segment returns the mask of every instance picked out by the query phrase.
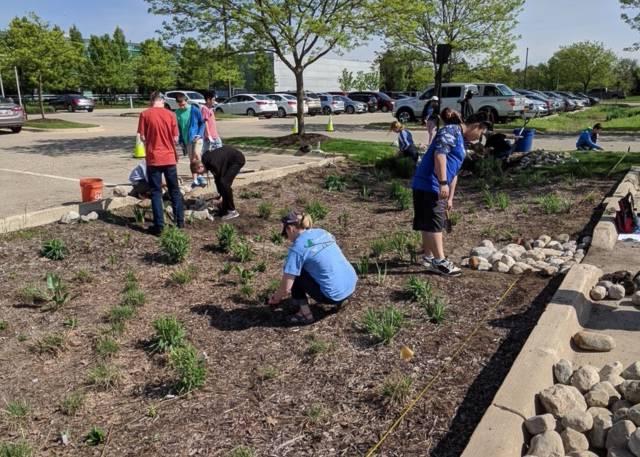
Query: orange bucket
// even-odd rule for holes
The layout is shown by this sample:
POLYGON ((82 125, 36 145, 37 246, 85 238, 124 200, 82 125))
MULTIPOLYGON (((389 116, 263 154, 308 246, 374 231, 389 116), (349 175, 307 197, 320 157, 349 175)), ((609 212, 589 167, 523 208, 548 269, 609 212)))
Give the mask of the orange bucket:
POLYGON ((102 199, 103 188, 104 184, 102 179, 98 178, 80 178, 80 183, 82 198, 82 202, 92 202, 97 201, 102 199))

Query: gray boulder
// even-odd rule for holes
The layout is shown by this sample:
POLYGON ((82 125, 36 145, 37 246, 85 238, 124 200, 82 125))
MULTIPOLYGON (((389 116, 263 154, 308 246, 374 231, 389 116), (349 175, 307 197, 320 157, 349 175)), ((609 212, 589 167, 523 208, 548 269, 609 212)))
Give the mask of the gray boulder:
POLYGON ((613 424, 611 415, 595 415, 594 418, 593 427, 589 433, 589 437, 592 447, 601 449, 605 448, 606 441, 607 435, 613 424))
POLYGON ((622 397, 610 382, 604 382, 600 382, 593 386, 591 390, 585 395, 585 400, 590 407, 602 407, 607 408, 622 397))
POLYGON ((628 442, 628 446, 629 450, 633 453, 634 456, 639 457, 640 457, 640 429, 636 429, 636 430, 631 436, 628 442))
POLYGON ((573 342, 580 348, 584 350, 599 352, 606 352, 610 351, 616 347, 615 341, 611 336, 599 333, 587 331, 580 331, 573 335, 573 342))
POLYGON ((585 411, 576 410, 572 410, 565 415, 562 419, 561 425, 565 428, 570 428, 582 433, 589 431, 593 426, 593 418, 590 414, 585 411))
POLYGON ((497 272, 504 273, 508 273, 511 269, 505 264, 500 261, 496 261, 492 266, 492 271, 497 272))
POLYGON ((523 246, 517 244, 511 243, 504 247, 501 251, 502 253, 511 257, 514 259, 518 259, 526 252, 526 248, 523 246))
MULTIPOLYGON (((632 421, 636 426, 640 426, 640 404, 637 404, 627 409, 627 413, 628 419, 632 421)), ((620 409, 624 409, 626 408, 622 408, 620 409)))
POLYGON ((578 389, 574 387, 561 384, 556 384, 538 393, 539 398, 546 412, 553 414, 554 416, 562 418, 570 411, 575 410, 585 411, 587 407, 586 401, 578 389))
POLYGON ((617 448, 624 448, 629 440, 632 434, 636 431, 636 427, 634 423, 628 420, 623 420, 612 425, 612 426, 607 435, 606 442, 606 449, 617 448))
POLYGON ((524 423, 527 430, 531 435, 535 435, 546 432, 546 431, 555 430, 556 425, 556 421, 552 414, 543 414, 530 417, 524 423))
POLYGON ((620 408, 614 412, 612 419, 614 423, 618 422, 622 420, 630 420, 629 415, 629 408, 620 408))
POLYGON ((528 452, 529 455, 540 457, 561 457, 565 456, 562 438, 556 431, 548 431, 537 435, 532 438, 528 452))
POLYGON ((634 362, 625 369, 622 371, 621 376, 626 380, 640 380, 640 362, 634 362))
POLYGON ((553 371, 556 381, 561 384, 568 385, 570 384, 571 376, 573 373, 573 367, 571 362, 565 359, 561 359, 553 365, 553 371))
POLYGON ((611 448, 613 449, 609 449, 607 453, 607 457, 637 457, 626 448, 611 448))
POLYGON ((584 365, 574 371, 571 380, 571 385, 575 387, 582 393, 588 392, 590 389, 600 381, 598 370, 594 367, 590 365, 584 365))
POLYGON ((480 257, 485 259, 489 259, 490 256, 495 253, 495 249, 493 248, 483 246, 479 246, 472 249, 470 255, 472 257, 480 257))
POLYGON ((569 242, 570 238, 570 235, 565 233, 561 234, 560 233, 557 237, 556 235, 556 240, 562 243, 565 243, 569 242))

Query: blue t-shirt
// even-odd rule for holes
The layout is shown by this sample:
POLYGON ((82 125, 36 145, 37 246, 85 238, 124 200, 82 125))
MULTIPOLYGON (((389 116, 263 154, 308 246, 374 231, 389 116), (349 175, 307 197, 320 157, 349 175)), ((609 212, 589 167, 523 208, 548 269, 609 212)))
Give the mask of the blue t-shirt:
POLYGON ((353 267, 344 256, 332 235, 323 229, 313 228, 302 232, 289 249, 284 268, 284 273, 294 276, 300 276, 303 269, 317 282, 323 294, 328 298, 334 301, 344 300, 354 292, 357 280, 357 276, 353 267))
POLYGON ((404 129, 399 132, 398 137, 399 149, 404 152, 405 151, 409 149, 414 143, 411 132, 405 129, 404 129))
POLYGON ((438 131, 436 136, 419 165, 414 176, 412 183, 412 189, 429 192, 438 193, 440 189, 439 180, 435 173, 435 154, 446 154, 447 181, 450 184, 460 171, 466 154, 461 127, 459 125, 451 124, 445 126, 438 131))

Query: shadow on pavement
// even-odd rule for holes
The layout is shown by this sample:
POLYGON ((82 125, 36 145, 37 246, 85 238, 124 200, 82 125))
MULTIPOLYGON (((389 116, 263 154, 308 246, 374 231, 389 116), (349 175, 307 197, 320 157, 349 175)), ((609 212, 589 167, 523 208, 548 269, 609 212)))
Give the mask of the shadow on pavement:
POLYGON ((44 139, 36 142, 28 146, 16 146, 12 148, 13 152, 28 154, 35 154, 55 157, 79 153, 88 154, 101 154, 114 152, 121 153, 126 153, 128 157, 135 144, 135 135, 128 135, 126 136, 112 136, 85 138, 44 139))

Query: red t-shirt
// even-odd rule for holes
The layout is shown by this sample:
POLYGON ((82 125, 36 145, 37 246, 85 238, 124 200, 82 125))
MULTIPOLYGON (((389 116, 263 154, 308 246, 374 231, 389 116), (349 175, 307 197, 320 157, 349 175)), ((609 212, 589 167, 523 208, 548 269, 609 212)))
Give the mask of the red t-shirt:
POLYGON ((142 112, 139 118, 138 132, 144 140, 146 156, 146 162, 148 166, 159 166, 176 165, 175 140, 178 136, 178 129, 175 115, 169 110, 165 108, 153 107, 142 112))

